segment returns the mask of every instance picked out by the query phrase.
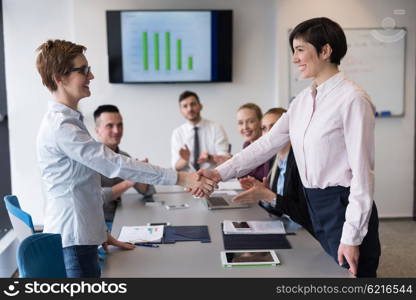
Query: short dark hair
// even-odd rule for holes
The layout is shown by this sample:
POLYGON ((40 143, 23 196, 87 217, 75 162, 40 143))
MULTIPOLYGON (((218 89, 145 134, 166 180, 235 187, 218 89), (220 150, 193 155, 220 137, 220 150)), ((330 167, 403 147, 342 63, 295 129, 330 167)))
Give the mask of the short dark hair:
POLYGON ((341 60, 345 55, 347 51, 347 44, 344 32, 339 24, 329 19, 329 18, 322 17, 320 18, 315 18, 307 20, 297 25, 291 33, 289 39, 291 49, 294 53, 293 40, 300 38, 313 45, 318 53, 320 53, 324 45, 328 44, 332 47, 332 52, 330 58, 331 63, 339 65, 341 60))
POLYGON ((99 118, 102 113, 107 113, 105 112, 112 113, 119 113, 119 109, 114 105, 100 105, 94 112, 94 121, 95 121, 99 118))
POLYGON ((197 102, 200 103, 200 101, 198 95, 194 92, 187 90, 183 92, 182 92, 179 97, 179 103, 181 103, 181 101, 187 98, 192 97, 192 96, 196 98, 197 102))

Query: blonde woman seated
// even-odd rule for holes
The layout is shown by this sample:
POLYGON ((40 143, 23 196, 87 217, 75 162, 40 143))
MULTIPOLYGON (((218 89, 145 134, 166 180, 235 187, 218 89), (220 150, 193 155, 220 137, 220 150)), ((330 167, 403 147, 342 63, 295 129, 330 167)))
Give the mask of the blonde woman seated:
MULTIPOLYGON (((262 112, 259 106, 253 103, 247 103, 241 106, 240 106, 237 112, 237 121, 239 133, 243 137, 244 141, 243 145, 243 149, 247 147, 261 136, 261 126, 262 112)), ((266 162, 249 172, 246 176, 250 176, 256 179, 261 181, 263 177, 267 176, 269 169, 269 162, 266 162)))
MULTIPOLYGON (((294 156, 289 143, 283 150, 278 153, 271 161, 269 174, 260 181, 251 176, 240 179, 241 187, 246 190, 233 200, 237 202, 251 203, 258 202, 265 210, 274 215, 289 217, 288 219, 293 221, 299 224, 306 229, 313 235, 314 234, 305 198, 304 197, 303 188, 294 156)), ((273 126, 286 110, 282 108, 273 108, 265 113, 261 121, 261 126, 262 134, 267 133, 273 126)), ((296 228, 298 224, 290 224, 292 228, 296 228)))

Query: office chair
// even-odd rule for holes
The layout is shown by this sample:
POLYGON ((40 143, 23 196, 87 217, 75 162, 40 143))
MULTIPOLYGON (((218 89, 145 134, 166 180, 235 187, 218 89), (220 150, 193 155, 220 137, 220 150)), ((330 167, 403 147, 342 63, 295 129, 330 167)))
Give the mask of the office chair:
POLYGON ((36 233, 24 239, 20 244, 17 251, 17 261, 19 272, 21 278, 66 278, 67 276, 64 261, 61 234, 41 233, 36 233))
POLYGON ((31 216, 20 208, 19 202, 17 197, 13 195, 5 195, 4 200, 13 228, 19 241, 21 241, 35 232, 31 216))
MULTIPOLYGON (((20 208, 19 202, 17 197, 13 195, 8 195, 4 197, 4 198, 11 222, 14 230, 20 243, 26 238, 31 235, 35 233, 35 231, 32 220, 31 216, 20 208)), ((98 257, 99 255, 101 270, 104 266, 104 261, 107 257, 107 253, 100 246, 98 249, 98 257)))

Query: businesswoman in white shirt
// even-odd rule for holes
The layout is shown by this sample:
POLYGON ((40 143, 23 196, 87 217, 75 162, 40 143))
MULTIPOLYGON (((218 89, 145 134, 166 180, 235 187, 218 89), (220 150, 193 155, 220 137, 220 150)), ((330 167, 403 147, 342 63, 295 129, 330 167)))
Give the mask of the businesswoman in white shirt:
MULTIPOLYGON (((314 78, 313 86, 304 90, 293 100, 287 113, 283 115, 270 131, 248 147, 214 170, 201 170, 199 174, 218 181, 242 176, 255 167, 266 161, 291 142, 304 188, 313 227, 317 237, 325 251, 334 258, 336 262, 349 269, 351 273, 359 277, 375 277, 380 255, 380 245, 378 235, 378 219, 377 210, 373 200, 374 190, 374 142, 375 110, 370 98, 364 90, 346 78, 338 67, 347 50, 345 34, 338 24, 327 18, 315 18, 303 22, 296 26, 289 37, 293 53, 292 62, 297 65, 302 78, 314 78)), ((194 192, 197 196, 199 191, 194 192)))
MULTIPOLYGON (((100 277, 100 269, 98 263, 97 246, 101 244, 111 244, 125 248, 133 247, 116 240, 106 232, 103 211, 103 205, 100 174, 110 178, 118 177, 128 180, 150 184, 177 184, 195 188, 199 185, 197 181, 198 175, 179 172, 144 163, 116 153, 103 144, 96 141, 91 137, 83 122, 83 116, 77 109, 78 102, 91 94, 89 84, 94 78, 84 54, 86 47, 62 40, 50 40, 39 46, 36 64, 43 83, 52 94, 53 98, 49 103, 47 112, 42 121, 37 140, 37 153, 42 177, 47 193, 45 204, 44 232, 61 233, 66 271, 68 277, 100 277)), ((202 188, 207 192, 212 191, 212 180, 211 183, 202 183, 202 188)))

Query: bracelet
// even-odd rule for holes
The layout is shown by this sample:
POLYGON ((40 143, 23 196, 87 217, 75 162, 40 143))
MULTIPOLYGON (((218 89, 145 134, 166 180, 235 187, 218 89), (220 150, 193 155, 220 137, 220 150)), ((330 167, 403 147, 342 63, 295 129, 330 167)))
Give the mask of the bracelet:
POLYGON ((277 197, 274 197, 271 202, 271 205, 274 207, 276 207, 277 203, 277 197))

